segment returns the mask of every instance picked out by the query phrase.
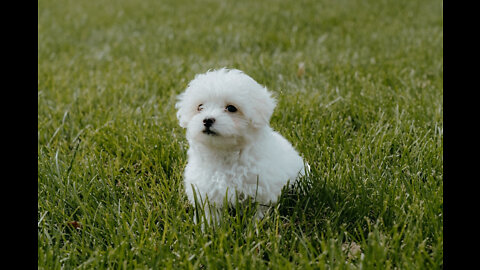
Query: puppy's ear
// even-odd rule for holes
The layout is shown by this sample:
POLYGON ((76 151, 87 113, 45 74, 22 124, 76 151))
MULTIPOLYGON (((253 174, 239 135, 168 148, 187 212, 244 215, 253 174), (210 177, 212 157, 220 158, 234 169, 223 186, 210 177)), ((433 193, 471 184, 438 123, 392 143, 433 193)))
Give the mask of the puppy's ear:
POLYGON ((259 128, 269 124, 270 119, 273 113, 274 109, 276 105, 276 102, 271 93, 265 88, 261 89, 263 90, 257 92, 253 96, 251 100, 252 106, 252 115, 249 116, 255 128, 259 128))
POLYGON ((175 105, 175 109, 176 107, 177 111, 176 115, 179 121, 180 126, 184 128, 186 128, 188 124, 188 123, 193 116, 193 113, 191 108, 189 108, 188 103, 186 97, 186 93, 184 92, 177 96, 177 102, 175 105))

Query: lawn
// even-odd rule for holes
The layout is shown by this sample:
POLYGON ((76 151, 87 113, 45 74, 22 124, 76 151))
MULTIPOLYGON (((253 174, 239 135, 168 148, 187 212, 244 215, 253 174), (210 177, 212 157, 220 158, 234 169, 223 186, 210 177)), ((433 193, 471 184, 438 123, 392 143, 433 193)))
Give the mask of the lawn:
POLYGON ((106 1, 38 0, 38 269, 347 269, 443 269, 443 3, 437 0, 409 1, 368 0, 237 1, 129 0, 106 1), (251 205, 243 205, 226 213, 220 226, 203 230, 193 222, 193 210, 183 192, 182 174, 186 161, 187 142, 175 114, 176 97, 196 74, 224 66, 240 69, 275 93, 278 103, 270 125, 290 141, 311 166, 312 172, 290 189, 285 189, 279 201, 261 221, 254 221, 251 205))

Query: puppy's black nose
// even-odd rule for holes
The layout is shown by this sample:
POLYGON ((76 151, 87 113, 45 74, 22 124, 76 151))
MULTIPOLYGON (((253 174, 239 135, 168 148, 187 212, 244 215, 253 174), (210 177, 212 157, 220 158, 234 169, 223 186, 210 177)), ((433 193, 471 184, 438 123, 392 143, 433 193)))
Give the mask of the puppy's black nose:
POLYGON ((213 118, 207 118, 203 120, 204 126, 207 127, 211 127, 212 125, 215 121, 215 119, 213 118))

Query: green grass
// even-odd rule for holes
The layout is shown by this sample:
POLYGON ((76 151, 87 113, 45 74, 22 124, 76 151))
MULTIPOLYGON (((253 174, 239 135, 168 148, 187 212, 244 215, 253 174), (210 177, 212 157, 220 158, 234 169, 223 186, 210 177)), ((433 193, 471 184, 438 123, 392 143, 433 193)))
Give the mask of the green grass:
POLYGON ((443 14, 442 1, 347 1, 343 0, 299 1, 152 1, 62 1, 40 0, 38 4, 38 265, 40 269, 160 269, 165 268, 186 269, 441 269, 443 265, 443 14), (255 222, 249 205, 225 215, 225 222, 217 228, 207 228, 204 232, 193 221, 193 210, 182 191, 182 176, 188 145, 175 117, 174 100, 195 74, 224 66, 241 69, 274 92, 279 102, 270 124, 295 145, 312 167, 312 174, 290 190, 285 190, 280 201, 262 221, 255 222), (360 252, 348 253, 344 245, 360 246, 360 252), (298 65, 305 64, 305 73, 298 77, 298 65))

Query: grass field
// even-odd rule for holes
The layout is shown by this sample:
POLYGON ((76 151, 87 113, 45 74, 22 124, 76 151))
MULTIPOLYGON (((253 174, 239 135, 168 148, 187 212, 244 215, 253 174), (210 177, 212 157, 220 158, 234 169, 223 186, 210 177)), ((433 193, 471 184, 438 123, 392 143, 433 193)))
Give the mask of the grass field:
POLYGON ((40 0, 38 6, 38 269, 236 269, 443 269, 443 3, 438 0, 412 1, 361 0, 279 1, 194 1, 172 0, 62 1, 40 0), (225 224, 204 231, 192 221, 193 211, 183 192, 182 176, 188 145, 175 117, 175 99, 195 74, 223 66, 241 69, 274 92, 278 103, 270 124, 291 142, 312 166, 312 174, 282 195, 280 201, 259 223, 252 219, 251 206, 245 205, 224 216, 225 224))

